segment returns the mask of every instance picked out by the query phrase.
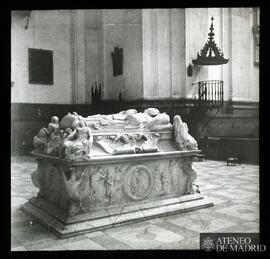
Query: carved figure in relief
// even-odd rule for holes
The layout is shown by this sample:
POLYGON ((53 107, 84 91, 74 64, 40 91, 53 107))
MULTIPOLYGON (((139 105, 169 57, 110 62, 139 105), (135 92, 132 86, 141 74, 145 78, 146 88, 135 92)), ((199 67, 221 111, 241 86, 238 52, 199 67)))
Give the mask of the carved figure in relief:
POLYGON ((121 180, 122 175, 122 171, 121 167, 116 166, 115 169, 115 180, 117 185, 123 184, 122 183, 122 178, 121 180))
POLYGON ((81 167, 77 168, 69 168, 70 178, 68 179, 64 171, 62 169, 61 172, 67 192, 69 196, 73 202, 71 203, 70 214, 74 215, 80 211, 80 210, 84 210, 83 205, 83 201, 89 194, 89 176, 81 167))
POLYGON ((162 188, 161 181, 160 182, 161 177, 160 164, 157 164, 154 168, 154 173, 153 171, 154 176, 154 180, 155 184, 154 184, 156 192, 159 193, 160 193, 162 188))
POLYGON ((192 158, 185 158, 187 159, 183 159, 181 164, 180 165, 182 169, 184 174, 187 176, 186 185, 186 189, 185 194, 190 194, 195 193, 195 191, 193 187, 193 184, 196 178, 197 178, 197 174, 195 170, 193 169, 192 164, 192 158))
POLYGON ((93 204, 100 205, 104 205, 106 196, 105 180, 104 179, 106 175, 104 173, 101 167, 98 167, 96 171, 92 174, 90 186, 90 199, 93 204))
POLYGON ((168 172, 161 169, 161 165, 159 164, 157 164, 154 169, 155 185, 156 192, 161 195, 169 192, 170 188, 170 176, 168 172))
POLYGON ((113 192, 114 182, 114 177, 111 171, 110 170, 106 170, 104 174, 105 174, 104 180, 105 180, 106 197, 108 198, 108 202, 111 203, 112 196, 113 192))
POLYGON ((178 178, 176 166, 177 165, 177 161, 173 160, 170 160, 169 162, 168 171, 170 175, 171 184, 170 182, 171 187, 171 191, 174 192, 175 192, 178 185, 179 178, 178 178))
POLYGON ((197 143, 195 139, 188 133, 188 129, 187 124, 182 122, 181 117, 178 115, 177 114, 174 118, 173 125, 175 140, 177 147, 178 150, 185 150, 190 149, 188 150, 197 149, 197 143))
POLYGON ((44 196, 44 182, 45 174, 46 162, 42 161, 43 160, 38 160, 38 166, 36 170, 31 174, 31 178, 34 185, 35 186, 39 189, 38 196, 40 197, 44 196))
POLYGON ((169 180, 168 173, 166 171, 162 171, 160 176, 161 186, 161 192, 160 192, 161 194, 168 193, 169 191, 169 183, 170 185, 169 180))
POLYGON ((44 192, 49 200, 54 203, 58 203, 56 202, 58 201, 60 196, 58 194, 59 191, 61 191, 60 186, 60 181, 57 167, 53 165, 48 165, 46 173, 44 176, 44 180, 43 185, 44 183, 43 189, 44 187, 44 192))
POLYGON ((145 192, 147 187, 146 187, 145 183, 145 179, 140 170, 139 168, 135 173, 133 177, 132 176, 131 185, 131 193, 136 196, 139 197, 141 197, 145 192))
POLYGON ((92 136, 90 128, 86 126, 85 122, 83 121, 79 121, 78 125, 74 131, 67 137, 63 144, 63 145, 65 149, 65 154, 67 159, 74 159, 78 158, 89 157, 90 155, 91 148, 93 141, 93 136, 92 136))

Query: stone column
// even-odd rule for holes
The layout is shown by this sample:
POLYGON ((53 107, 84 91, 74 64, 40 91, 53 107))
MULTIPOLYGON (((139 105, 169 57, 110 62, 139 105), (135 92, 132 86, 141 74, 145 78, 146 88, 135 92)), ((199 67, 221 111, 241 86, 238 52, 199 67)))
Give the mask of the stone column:
POLYGON ((147 9, 142 11, 143 59, 143 98, 168 98, 181 96, 182 92, 185 95, 185 32, 185 9, 161 9, 149 10, 147 9))
POLYGON ((186 47, 185 16, 185 9, 170 9, 170 22, 171 30, 170 28, 171 48, 171 85, 172 83, 171 90, 171 97, 178 97, 185 96, 186 92, 185 90, 186 66, 185 67, 186 59, 186 47))
POLYGON ((73 74, 72 103, 76 104, 80 104, 85 103, 85 65, 85 39, 84 16, 84 10, 76 10, 72 11, 71 18, 71 41, 72 49, 73 69, 72 67, 73 74))
POLYGON ((157 36, 158 38, 158 10, 144 9, 142 11, 142 27, 143 57, 143 98, 147 98, 158 97, 158 41, 157 36))

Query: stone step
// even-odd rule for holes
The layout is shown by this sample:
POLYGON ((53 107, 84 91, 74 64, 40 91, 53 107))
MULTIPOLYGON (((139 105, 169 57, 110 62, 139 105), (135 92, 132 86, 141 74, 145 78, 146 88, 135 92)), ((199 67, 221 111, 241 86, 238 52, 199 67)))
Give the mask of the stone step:
POLYGON ((213 206, 214 203, 198 194, 191 194, 181 200, 179 196, 179 202, 175 202, 175 197, 166 200, 166 202, 162 203, 158 206, 141 206, 134 210, 127 211, 123 213, 112 215, 108 215, 97 218, 92 218, 88 220, 74 222, 71 224, 65 224, 57 218, 47 213, 43 210, 32 203, 28 202, 21 207, 20 209, 45 226, 49 230, 56 234, 59 238, 65 238, 91 232, 122 225, 131 224, 137 222, 159 217, 186 212, 194 210, 213 206))

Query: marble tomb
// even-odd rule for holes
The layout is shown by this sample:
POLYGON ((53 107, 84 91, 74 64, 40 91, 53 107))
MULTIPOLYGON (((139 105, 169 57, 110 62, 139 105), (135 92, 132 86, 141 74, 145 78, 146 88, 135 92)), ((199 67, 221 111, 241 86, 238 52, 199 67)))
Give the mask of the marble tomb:
POLYGON ((197 174, 192 167, 193 160, 199 153, 196 140, 188 133, 188 128, 179 115, 175 116, 171 125, 169 115, 154 108, 149 108, 142 112, 138 112, 133 109, 122 111, 116 114, 102 115, 98 114, 86 117, 82 117, 76 113, 69 113, 59 121, 58 117, 53 116, 48 126, 41 129, 33 140, 34 149, 32 153, 37 161, 37 169, 31 175, 33 184, 39 189, 37 196, 30 199, 21 209, 44 225, 61 238, 67 237, 111 227, 175 213, 179 213, 214 205, 200 194, 198 186, 193 184, 197 174))

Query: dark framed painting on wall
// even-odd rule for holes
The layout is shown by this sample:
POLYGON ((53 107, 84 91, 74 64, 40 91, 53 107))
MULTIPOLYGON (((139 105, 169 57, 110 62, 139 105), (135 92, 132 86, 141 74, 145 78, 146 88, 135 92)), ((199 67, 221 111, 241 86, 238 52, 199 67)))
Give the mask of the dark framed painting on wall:
POLYGON ((28 54, 29 58, 29 83, 32 84, 36 84, 53 85, 53 51, 49 50, 37 49, 29 48, 28 54))

